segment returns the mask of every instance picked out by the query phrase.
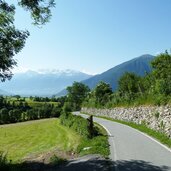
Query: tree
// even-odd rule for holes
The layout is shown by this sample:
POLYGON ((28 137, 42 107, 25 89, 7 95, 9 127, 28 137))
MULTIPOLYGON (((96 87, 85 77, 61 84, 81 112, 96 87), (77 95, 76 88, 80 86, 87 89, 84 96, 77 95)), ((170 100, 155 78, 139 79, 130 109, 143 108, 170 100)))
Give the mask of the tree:
POLYGON ((154 85, 155 84, 154 88, 157 93, 166 95, 170 95, 171 93, 171 56, 166 50, 166 52, 159 55, 154 59, 151 63, 153 70, 152 74, 155 79, 154 85))
POLYGON ((53 107, 51 113, 51 117, 59 117, 61 113, 62 109, 59 107, 53 107))
POLYGON ((4 123, 2 124, 7 123, 8 123, 10 118, 9 115, 8 109, 4 108, 3 107, 0 111, 0 123, 4 123))
POLYGON ((32 17, 34 21, 33 25, 34 24, 37 25, 41 25, 47 23, 51 17, 51 8, 55 6, 55 4, 54 0, 19 0, 18 4, 25 9, 30 12, 32 17))
POLYGON ((112 95, 112 87, 111 89, 110 84, 106 83, 101 81, 95 88, 94 91, 94 95, 97 103, 101 105, 104 105, 109 101, 110 97, 111 93, 112 95))
POLYGON ((126 72, 127 73, 123 74, 119 80, 118 85, 119 83, 118 90, 120 92, 121 96, 128 96, 130 98, 134 98, 134 96, 138 93, 142 93, 143 88, 142 87, 141 81, 141 77, 136 75, 137 74, 126 72))
POLYGON ((80 110, 81 105, 84 100, 86 97, 88 93, 89 91, 90 93, 90 91, 89 87, 83 84, 84 83, 74 82, 72 86, 67 87, 68 95, 68 101, 72 103, 73 110, 80 110))
POLYGON ((9 111, 9 115, 10 119, 9 117, 10 123, 13 123, 21 121, 22 118, 21 117, 22 111, 18 109, 14 109, 9 111))
POLYGON ((0 109, 4 104, 4 97, 2 96, 0 96, 0 109))
MULTIPOLYGON (((21 51, 25 44, 26 40, 29 35, 29 32, 16 29, 14 22, 15 6, 13 5, 9 5, 4 1, 0 0, 0 80, 3 81, 12 77, 12 68, 18 64, 14 58, 15 55, 21 51)), ((50 8, 54 6, 54 0, 21 0, 18 2, 18 6, 19 5, 31 13, 31 15, 34 21, 34 24, 39 25, 40 25, 44 24, 50 20, 51 14, 50 8)))
POLYGON ((8 5, 7 3, 0 1, 0 61, 0 77, 1 81, 5 81, 5 79, 10 79, 12 75, 11 69, 18 63, 13 59, 14 55, 18 53, 24 47, 25 41, 29 34, 27 31, 21 31, 16 29, 13 23, 14 23, 14 18, 15 8, 13 5, 9 6, 8 5))

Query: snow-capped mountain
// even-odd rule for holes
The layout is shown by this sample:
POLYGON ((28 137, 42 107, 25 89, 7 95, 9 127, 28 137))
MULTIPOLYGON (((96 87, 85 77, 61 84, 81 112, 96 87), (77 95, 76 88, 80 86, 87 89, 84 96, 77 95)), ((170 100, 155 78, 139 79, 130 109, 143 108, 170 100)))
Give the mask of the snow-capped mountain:
POLYGON ((21 73, 15 73, 13 77, 10 81, 6 81, 5 83, 0 83, 0 89, 2 89, 5 91, 10 92, 13 94, 17 94, 25 96, 35 95, 40 96, 49 96, 57 93, 68 86, 73 85, 71 84, 75 81, 79 81, 90 78, 92 76, 78 71, 68 69, 66 70, 58 70, 52 69, 54 70, 40 69, 42 70, 35 71, 29 70, 25 72, 21 73))
POLYGON ((66 75, 71 76, 75 75, 80 74, 80 71, 77 71, 69 69, 64 70, 50 69, 39 69, 37 72, 37 73, 42 74, 51 74, 60 75, 58 76, 63 75, 61 76, 66 75))

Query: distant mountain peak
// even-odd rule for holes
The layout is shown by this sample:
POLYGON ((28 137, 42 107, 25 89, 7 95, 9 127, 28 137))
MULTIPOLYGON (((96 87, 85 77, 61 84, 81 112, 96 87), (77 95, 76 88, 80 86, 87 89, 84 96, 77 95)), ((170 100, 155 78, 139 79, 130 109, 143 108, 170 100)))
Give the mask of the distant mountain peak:
POLYGON ((61 70, 55 69, 39 69, 37 72, 41 74, 72 74, 80 73, 82 72, 78 71, 70 69, 61 70))
POLYGON ((152 69, 150 65, 151 60, 155 57, 149 54, 145 54, 138 57, 132 59, 116 66, 106 71, 101 74, 94 76, 88 79, 83 81, 83 83, 84 83, 90 87, 90 88, 94 88, 100 81, 102 81, 106 82, 110 84, 113 90, 116 90, 118 85, 118 81, 121 76, 126 72, 132 72, 137 74, 138 75, 142 76, 147 72, 151 72, 152 69))
POLYGON ((65 70, 48 69, 41 69, 43 70, 36 71, 32 70, 28 70, 25 72, 15 73, 12 79, 1 84, 0 85, 0 89, 2 89, 5 91, 10 92, 10 90, 13 94, 17 94, 25 96, 35 95, 42 96, 49 96, 55 94, 60 91, 66 87, 72 85, 73 81, 78 81, 78 82, 91 77, 91 75, 86 74, 79 71, 77 71, 69 69, 65 70))
POLYGON ((56 69, 40 69, 36 70, 29 70, 22 72, 18 72, 14 74, 24 74, 32 76, 33 75, 39 75, 37 74, 42 75, 50 74, 59 76, 62 75, 72 76, 73 75, 85 74, 91 76, 93 75, 89 73, 88 73, 75 70, 69 69, 62 70, 56 69))
POLYGON ((144 54, 140 56, 132 59, 133 60, 139 59, 143 59, 152 60, 155 56, 148 54, 144 54))

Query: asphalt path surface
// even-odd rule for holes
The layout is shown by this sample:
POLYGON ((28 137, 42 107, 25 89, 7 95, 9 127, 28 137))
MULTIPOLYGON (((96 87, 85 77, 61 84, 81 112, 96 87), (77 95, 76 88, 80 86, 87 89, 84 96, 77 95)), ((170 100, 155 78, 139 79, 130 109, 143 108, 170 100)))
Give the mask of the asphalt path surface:
MULTIPOLYGON (((104 119, 95 117, 93 117, 93 120, 103 126, 107 131, 109 136, 110 152, 111 152, 110 157, 113 163, 112 170, 115 171, 171 171, 171 150, 152 138, 144 134, 137 130, 125 125, 104 119)), ((89 116, 82 114, 78 112, 74 112, 74 114, 79 115, 86 118, 89 116)))

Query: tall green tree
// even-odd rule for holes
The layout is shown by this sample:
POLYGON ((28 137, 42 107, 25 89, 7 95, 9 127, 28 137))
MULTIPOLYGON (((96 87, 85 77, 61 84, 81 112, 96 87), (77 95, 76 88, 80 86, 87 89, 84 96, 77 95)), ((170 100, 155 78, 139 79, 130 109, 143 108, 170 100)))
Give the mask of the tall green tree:
POLYGON ((155 91, 160 94, 169 95, 171 94, 171 56, 166 50, 166 52, 159 55, 154 59, 151 63, 153 70, 152 74, 155 79, 154 86, 155 91))
POLYGON ((7 108, 4 108, 0 109, 0 123, 4 123, 2 124, 7 123, 8 123, 10 119, 9 113, 7 108))
POLYGON ((68 100, 72 105, 73 110, 80 110, 81 106, 82 103, 90 91, 89 87, 83 84, 84 83, 74 82, 72 86, 67 87, 68 95, 68 100))
POLYGON ((101 105, 105 105, 110 99, 110 95, 112 94, 112 87, 111 89, 110 84, 106 83, 102 81, 95 87, 94 92, 94 94, 96 102, 101 105))
MULTIPOLYGON (((14 23, 15 7, 14 5, 10 5, 3 0, 0 0, 0 80, 3 81, 12 77, 12 71, 13 67, 17 65, 17 61, 14 58, 15 55, 21 51, 25 44, 26 40, 29 35, 29 32, 27 31, 18 30, 15 26, 14 23)), ((54 0, 18 0, 18 5, 22 7, 26 10, 30 12, 34 22, 33 23, 37 25, 41 25, 44 24, 49 21, 49 20, 51 16, 51 10, 50 10, 55 4, 54 5, 54 0)))
POLYGON ((137 93, 143 93, 143 86, 141 82, 141 77, 136 75, 137 74, 126 72, 127 73, 123 74, 119 80, 118 85, 118 91, 120 92, 121 96, 128 96, 130 98, 134 98, 137 93))
POLYGON ((14 20, 15 8, 12 4, 10 7, 7 3, 0 1, 0 77, 1 81, 5 81, 6 79, 10 79, 12 75, 11 69, 17 64, 16 60, 13 58, 15 54, 17 54, 23 48, 27 37, 28 37, 29 33, 26 31, 21 31, 15 28, 14 24, 14 20))

